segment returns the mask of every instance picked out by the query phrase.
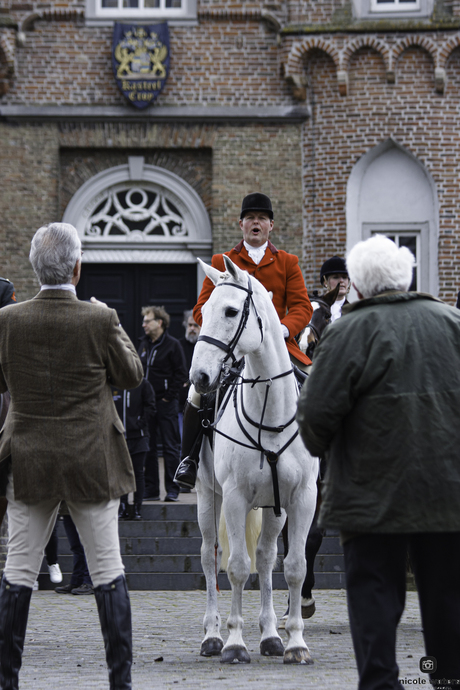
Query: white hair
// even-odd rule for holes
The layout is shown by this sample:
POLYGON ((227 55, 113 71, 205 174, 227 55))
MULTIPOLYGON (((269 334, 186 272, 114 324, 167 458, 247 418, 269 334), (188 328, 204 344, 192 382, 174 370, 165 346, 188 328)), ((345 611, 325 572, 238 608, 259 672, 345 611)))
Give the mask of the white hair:
POLYGON ((364 298, 369 298, 387 290, 394 290, 407 291, 412 281, 413 266, 415 262, 414 256, 407 247, 397 247, 393 241, 381 234, 377 234, 369 239, 358 243, 351 249, 346 258, 347 267, 351 281, 364 298))
POLYGON ((55 285, 68 283, 71 281, 76 263, 81 257, 81 242, 76 229, 72 225, 65 223, 51 223, 38 229, 32 239, 29 259, 36 274, 41 284, 55 285))

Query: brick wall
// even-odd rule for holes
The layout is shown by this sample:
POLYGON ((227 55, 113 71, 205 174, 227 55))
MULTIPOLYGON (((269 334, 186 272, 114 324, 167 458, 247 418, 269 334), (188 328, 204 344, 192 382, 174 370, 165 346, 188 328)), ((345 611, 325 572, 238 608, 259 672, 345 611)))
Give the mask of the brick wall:
MULTIPOLYGON (((291 104, 290 90, 280 74, 276 37, 261 21, 239 20, 210 20, 205 19, 196 27, 170 27, 170 46, 171 62, 170 73, 164 89, 156 101, 157 105, 207 104, 212 105, 248 105, 291 104)), ((77 17, 71 17, 66 21, 36 21, 34 31, 27 32, 25 46, 16 48, 16 74, 8 92, 0 100, 0 104, 62 104, 121 105, 127 102, 115 83, 111 63, 112 29, 108 27, 85 27, 77 17)))
MULTIPOLYGON (((20 297, 31 295, 36 285, 27 263, 28 245, 32 231, 43 222, 60 217, 79 181, 134 152, 179 174, 196 188, 212 216, 214 248, 219 252, 239 239, 238 208, 245 193, 259 189, 275 197, 275 243, 301 255, 308 287, 317 286, 319 266, 329 255, 346 251, 345 207, 347 183, 354 164, 371 149, 392 136, 425 166, 436 184, 439 200, 439 260, 440 296, 453 302, 460 281, 458 133, 460 76, 459 28, 414 28, 409 32, 379 29, 379 33, 347 32, 347 19, 342 32, 328 32, 324 25, 350 9, 337 0, 291 0, 284 2, 199 0, 197 26, 171 26, 171 73, 156 106, 259 106, 291 106, 309 103, 315 116, 302 125, 232 124, 156 124, 70 123, 18 126, 13 123, 0 123, 0 160, 5 179, 0 194, 3 211, 0 221, 0 270, 17 282, 20 297), (291 27, 279 36, 260 15, 267 9, 291 27), (295 90, 284 77, 283 72, 299 79, 295 90), (446 77, 443 89, 436 81, 444 68, 446 77)), ((116 88, 111 69, 111 28, 84 26, 84 1, 19 4, 4 0, 2 7, 18 23, 35 11, 42 13, 33 30, 27 31, 25 46, 15 48, 15 73, 8 92, 0 98, 0 105, 67 105, 120 106, 126 102, 116 88)), ((5 67, 15 29, 2 27, 0 34, 8 37, 0 46, 0 60, 5 67)), ((460 0, 450 0, 442 5, 454 17, 460 16, 460 0)))
POLYGON ((0 191, 0 198, 4 212, 0 218, 0 273, 14 281, 19 301, 35 295, 37 283, 28 261, 31 236, 42 223, 60 219, 64 208, 77 189, 94 174, 108 168, 127 162, 128 155, 144 155, 146 161, 177 173, 196 189, 210 213, 213 224, 214 252, 221 252, 236 244, 241 238, 238 222, 241 200, 248 192, 261 191, 273 195, 275 218, 273 241, 280 247, 301 254, 302 238, 301 129, 299 125, 274 126, 264 125, 221 126, 217 125, 151 125, 147 127, 141 124, 56 125, 27 125, 15 127, 0 123, 1 151, 0 164, 4 165, 6 185, 0 191))
POLYGON ((305 124, 305 207, 307 232, 305 245, 304 264, 308 285, 316 280, 322 262, 334 252, 344 254, 346 243, 346 224, 345 211, 347 184, 353 165, 370 149, 391 137, 413 154, 426 168, 433 178, 438 190, 440 227, 439 238, 439 265, 440 297, 453 303, 460 285, 460 244, 458 230, 460 214, 460 196, 458 162, 460 154, 460 138, 457 132, 458 99, 460 88, 460 50, 454 51, 447 65, 448 81, 445 95, 439 95, 434 88, 432 60, 425 50, 414 46, 401 54, 396 65, 396 84, 389 84, 386 79, 385 66, 381 55, 368 48, 361 49, 352 56, 349 67, 349 94, 344 98, 339 95, 334 62, 322 51, 312 51, 307 58, 305 71, 310 83, 308 98, 310 103, 314 102, 314 118, 305 124), (315 235, 316 265, 309 249, 313 246, 315 235))

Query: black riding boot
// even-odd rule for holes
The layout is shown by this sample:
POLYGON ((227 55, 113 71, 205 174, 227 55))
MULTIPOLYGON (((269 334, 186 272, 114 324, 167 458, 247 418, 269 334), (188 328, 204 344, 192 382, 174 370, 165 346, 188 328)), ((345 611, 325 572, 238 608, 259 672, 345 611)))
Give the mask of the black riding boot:
POLYGON ((199 409, 187 401, 184 411, 183 422, 183 429, 181 453, 182 459, 176 471, 174 480, 180 487, 192 489, 195 486, 197 474, 203 431, 199 409))
POLYGON ((5 690, 18 690, 18 677, 22 662, 22 656, 30 603, 32 588, 20 585, 11 584, 3 577, 0 587, 0 689, 5 690))
POLYGON ((109 584, 97 586, 94 590, 105 648, 109 676, 110 690, 131 690, 132 640, 132 632, 130 600, 124 575, 121 575, 109 584))

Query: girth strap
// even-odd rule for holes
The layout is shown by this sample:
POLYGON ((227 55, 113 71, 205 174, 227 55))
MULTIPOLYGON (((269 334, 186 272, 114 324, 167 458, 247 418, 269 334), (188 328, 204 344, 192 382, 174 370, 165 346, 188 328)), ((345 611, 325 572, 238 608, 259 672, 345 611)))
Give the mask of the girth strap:
POLYGON ((272 476, 274 495, 274 502, 275 504, 273 508, 276 517, 280 517, 281 515, 280 497, 279 490, 279 486, 277 469, 278 455, 274 453, 270 452, 265 452, 266 457, 271 470, 272 476))

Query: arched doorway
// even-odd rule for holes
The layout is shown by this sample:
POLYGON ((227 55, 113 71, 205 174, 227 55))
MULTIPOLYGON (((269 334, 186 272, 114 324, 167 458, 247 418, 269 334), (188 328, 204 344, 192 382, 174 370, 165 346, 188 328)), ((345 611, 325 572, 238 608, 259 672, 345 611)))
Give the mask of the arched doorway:
POLYGON ((108 169, 90 179, 74 194, 65 211, 62 221, 72 223, 78 230, 84 249, 82 275, 77 291, 80 299, 88 299, 93 295, 117 310, 123 325, 134 341, 142 334, 140 308, 149 304, 163 304, 171 316, 171 334, 179 337, 184 333, 181 325, 183 311, 194 306, 203 277, 195 259, 210 260, 212 242, 210 221, 202 200, 192 187, 177 175, 159 167, 145 164, 142 156, 128 157, 127 164, 108 169))
POLYGON ((347 191, 347 251, 359 241, 379 232, 387 235, 399 245, 407 246, 414 254, 416 261, 413 283, 411 289, 438 294, 438 205, 436 188, 432 177, 423 165, 409 152, 392 139, 388 139, 365 154, 354 167, 349 179, 347 191))

